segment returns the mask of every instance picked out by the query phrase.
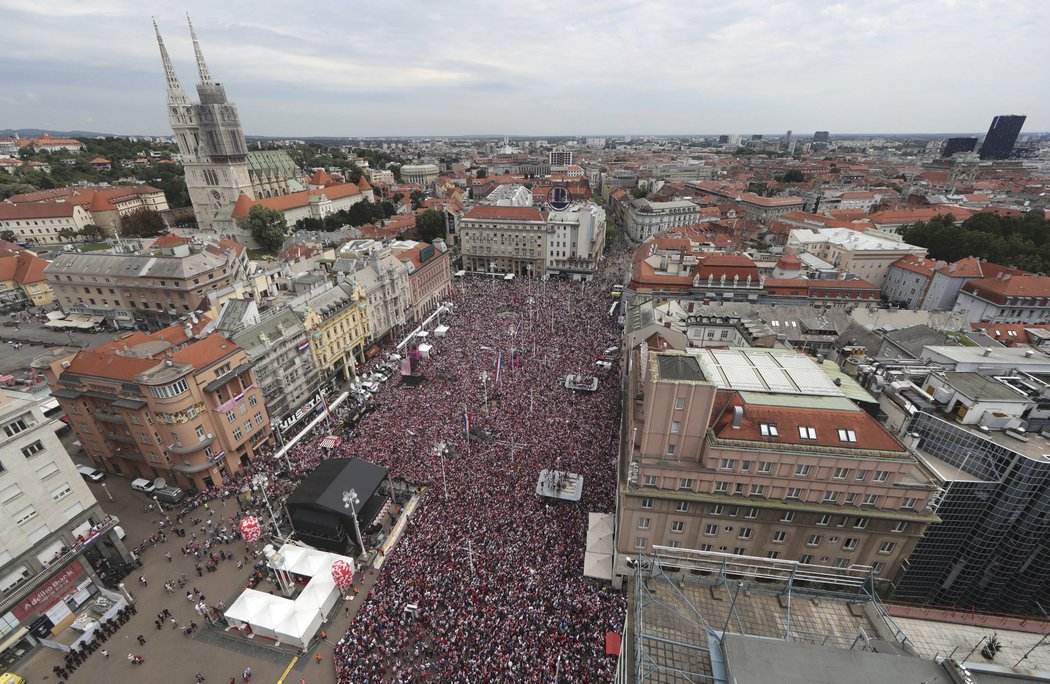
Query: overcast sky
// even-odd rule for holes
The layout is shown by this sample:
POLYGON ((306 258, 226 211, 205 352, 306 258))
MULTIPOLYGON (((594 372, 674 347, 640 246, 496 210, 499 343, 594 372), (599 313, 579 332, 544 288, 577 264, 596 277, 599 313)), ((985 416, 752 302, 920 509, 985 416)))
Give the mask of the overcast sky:
POLYGON ((78 129, 123 134, 170 134, 165 112, 165 81, 149 16, 155 15, 184 87, 191 93, 197 79, 184 11, 189 10, 213 77, 224 84, 248 135, 339 136, 502 134, 512 135, 809 132, 984 132, 995 114, 1028 114, 1024 133, 1050 130, 1050 10, 1046 0, 845 0, 839 3, 798 0, 578 1, 312 2, 220 0, 172 2, 108 0, 0 0, 4 40, 0 60, 0 128, 78 129))

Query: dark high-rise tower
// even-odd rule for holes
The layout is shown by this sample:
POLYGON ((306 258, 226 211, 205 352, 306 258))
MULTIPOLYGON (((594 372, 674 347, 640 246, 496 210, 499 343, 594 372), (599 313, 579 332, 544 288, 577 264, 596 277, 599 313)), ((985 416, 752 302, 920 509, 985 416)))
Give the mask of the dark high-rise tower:
POLYGON ((1004 159, 1008 158, 1018 137, 1022 127, 1026 119, 1026 115, 999 115, 994 118, 979 152, 981 160, 990 159, 1004 159))
POLYGON ((952 137, 947 139, 944 147, 941 156, 945 158, 949 158, 955 154, 963 152, 973 152, 978 141, 977 137, 952 137))

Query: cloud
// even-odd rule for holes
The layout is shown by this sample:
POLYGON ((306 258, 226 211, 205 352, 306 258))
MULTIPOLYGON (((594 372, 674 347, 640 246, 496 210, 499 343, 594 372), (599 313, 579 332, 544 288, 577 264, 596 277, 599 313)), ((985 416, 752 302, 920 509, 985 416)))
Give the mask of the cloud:
MULTIPOLYGON (((1013 0, 1009 3, 887 0, 828 3, 815 0, 654 2, 627 0, 516 3, 462 2, 438 4, 397 0, 378 5, 324 6, 241 0, 218 3, 192 0, 187 4, 213 76, 224 83, 250 133, 358 135, 451 134, 502 130, 519 134, 798 131, 812 130, 905 132, 982 131, 995 113, 1028 113, 1027 131, 1050 130, 1050 91, 1032 78, 1050 59, 1049 20, 1041 0, 1013 0)), ((82 121, 86 104, 96 122, 118 132, 162 133, 168 130, 163 107, 163 76, 149 18, 154 13, 185 88, 191 92, 196 73, 183 10, 119 0, 59 1, 43 6, 0 0, 5 17, 5 99, 20 88, 40 93, 38 103, 13 95, 18 104, 4 106, 2 126, 34 126, 41 117, 82 121), (67 106, 76 91, 78 107, 67 106)))

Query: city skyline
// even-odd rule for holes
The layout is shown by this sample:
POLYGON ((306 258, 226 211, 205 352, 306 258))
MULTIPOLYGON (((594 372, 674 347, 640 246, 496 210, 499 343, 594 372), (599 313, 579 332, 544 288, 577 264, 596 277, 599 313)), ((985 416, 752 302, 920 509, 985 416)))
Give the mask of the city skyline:
MULTIPOLYGON (((844 133, 982 133, 996 114, 1028 114, 1022 135, 1050 129, 1050 95, 1027 84, 1031 64, 1044 62, 1050 51, 1039 39, 1048 23, 1034 2, 1011 3, 1008 11, 947 2, 822 5, 800 0, 771 6, 743 1, 732 6, 616 3, 528 9, 487 5, 432 8, 408 2, 384 6, 382 14, 332 17, 310 9, 294 11, 278 6, 187 4, 211 70, 241 112, 246 134, 259 136, 334 137, 621 134, 656 135, 828 130, 844 133), (1012 49, 991 54, 976 48, 991 35, 1012 49)), ((44 10, 0 0, 11 30, 0 128, 36 128, 167 136, 163 74, 148 14, 153 11, 185 88, 197 82, 183 8, 164 10, 113 0, 81 5, 59 3, 44 10)))

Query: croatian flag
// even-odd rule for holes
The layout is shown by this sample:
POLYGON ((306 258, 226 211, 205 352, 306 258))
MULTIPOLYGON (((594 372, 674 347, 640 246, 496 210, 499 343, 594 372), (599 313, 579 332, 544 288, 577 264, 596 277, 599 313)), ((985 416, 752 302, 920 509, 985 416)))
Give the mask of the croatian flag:
POLYGON ((465 432, 469 440, 470 430, 470 425, 469 416, 465 410, 463 416, 465 432))
POLYGON ((500 353, 497 358, 496 364, 495 375, 495 383, 499 383, 501 374, 502 362, 502 356, 500 353))

